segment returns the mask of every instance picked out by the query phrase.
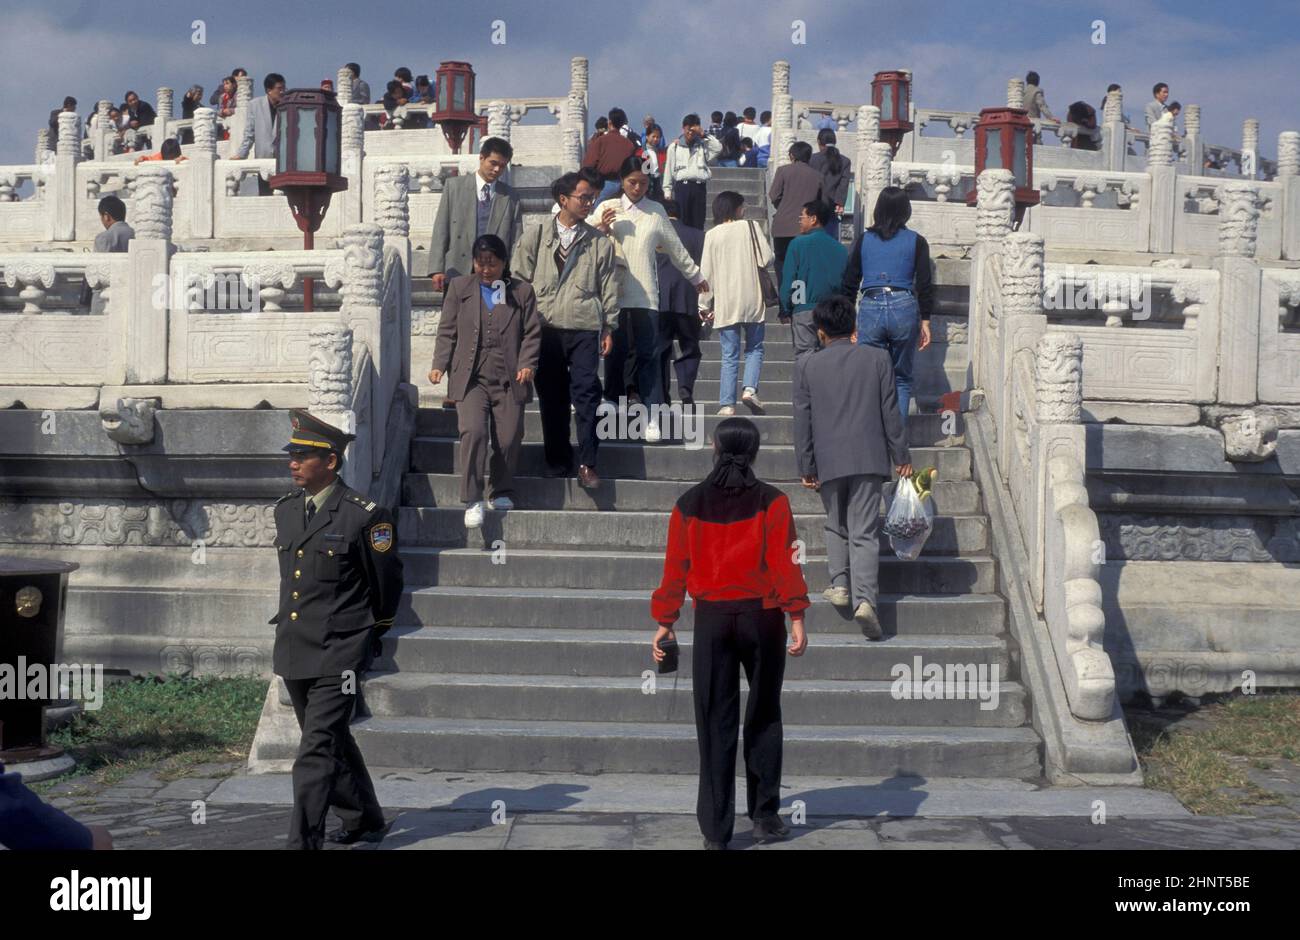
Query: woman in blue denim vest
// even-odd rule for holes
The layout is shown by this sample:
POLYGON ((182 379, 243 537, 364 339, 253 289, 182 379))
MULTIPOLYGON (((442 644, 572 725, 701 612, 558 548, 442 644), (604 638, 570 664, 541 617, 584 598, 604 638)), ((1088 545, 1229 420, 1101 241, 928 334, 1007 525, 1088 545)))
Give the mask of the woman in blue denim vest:
POLYGON ((933 305, 933 287, 928 244, 924 237, 906 227, 911 211, 909 198, 902 188, 891 186, 880 191, 874 211, 873 224, 854 243, 849 252, 841 292, 852 298, 862 291, 857 320, 857 342, 882 348, 889 353, 894 371, 899 410, 906 426, 912 391, 913 355, 930 344, 930 318, 933 305))

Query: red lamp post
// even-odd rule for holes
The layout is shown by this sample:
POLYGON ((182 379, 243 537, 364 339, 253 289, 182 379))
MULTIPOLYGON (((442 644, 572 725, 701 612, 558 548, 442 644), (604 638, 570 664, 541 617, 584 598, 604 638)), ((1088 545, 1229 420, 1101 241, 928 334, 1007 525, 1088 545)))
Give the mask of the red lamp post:
POLYGON ((909 120, 910 106, 910 72, 898 70, 876 72, 872 82, 872 104, 880 110, 880 138, 891 144, 895 155, 904 136, 913 129, 913 123, 909 120))
POLYGON ((478 123, 480 118, 475 112, 475 74, 469 62, 446 61, 441 63, 436 71, 437 79, 437 91, 436 110, 432 117, 439 124, 452 152, 458 155, 467 130, 478 123))
MULTIPOLYGON (((1011 171, 1013 177, 1015 205, 1015 223, 1019 225, 1027 208, 1040 202, 1040 193, 1033 183, 1033 126, 1024 109, 999 107, 983 109, 975 126, 975 177, 988 168, 1001 168, 1011 171)), ((966 200, 973 205, 977 198, 977 190, 972 190, 966 200)))
MULTIPOLYGON (((271 188, 284 191, 295 219, 304 236, 304 249, 314 249, 314 233, 319 229, 334 193, 348 189, 348 180, 340 174, 341 150, 341 109, 334 92, 320 89, 294 89, 285 92, 277 109, 276 172, 268 181, 271 188)), ((314 286, 312 278, 304 278, 304 312, 314 311, 314 286)))

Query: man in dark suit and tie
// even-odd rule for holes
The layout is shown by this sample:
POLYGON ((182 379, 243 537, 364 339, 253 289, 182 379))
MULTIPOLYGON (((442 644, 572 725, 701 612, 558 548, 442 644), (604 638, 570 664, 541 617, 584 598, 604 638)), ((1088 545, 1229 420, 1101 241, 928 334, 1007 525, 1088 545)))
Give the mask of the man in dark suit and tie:
POLYGON ((826 541, 831 584, 823 594, 836 607, 849 607, 867 639, 881 640, 882 634, 877 614, 880 514, 883 484, 895 469, 901 478, 912 474, 911 459, 898 406, 891 360, 886 351, 856 342, 856 313, 853 302, 838 294, 821 300, 812 313, 822 348, 796 360, 794 380, 795 452, 803 486, 819 491, 827 514, 826 541))
POLYGON ((501 238, 510 254, 522 233, 523 217, 520 201, 513 189, 500 179, 513 157, 513 151, 509 143, 501 138, 490 137, 482 141, 479 156, 479 169, 471 176, 456 176, 446 180, 434 224, 429 253, 429 268, 435 291, 444 292, 448 279, 473 273, 472 245, 480 235, 494 234, 501 238))
POLYGON ((402 593, 403 579, 392 512, 347 487, 338 477, 344 449, 354 437, 299 409, 292 412, 293 433, 286 448, 295 489, 275 503, 276 544, 280 573, 280 595, 277 613, 269 622, 276 625, 273 670, 284 679, 303 736, 292 770, 294 799, 288 842, 290 849, 320 849, 324 840, 327 813, 331 805, 344 824, 327 838, 342 844, 382 839, 386 823, 361 754, 349 728, 358 697, 360 678, 381 650, 381 635, 391 627, 402 593))

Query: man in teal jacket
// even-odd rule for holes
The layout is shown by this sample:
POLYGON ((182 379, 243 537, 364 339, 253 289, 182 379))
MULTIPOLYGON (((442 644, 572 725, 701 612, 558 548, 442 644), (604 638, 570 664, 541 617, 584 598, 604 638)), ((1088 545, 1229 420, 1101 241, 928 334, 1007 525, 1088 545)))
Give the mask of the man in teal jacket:
POLYGON ((833 216, 833 206, 821 200, 814 200, 804 204, 798 221, 801 234, 790 243, 783 269, 780 292, 781 309, 791 311, 792 316, 781 318, 783 322, 791 323, 795 360, 818 349, 818 338, 812 315, 813 309, 819 300, 837 291, 848 259, 847 249, 824 228, 833 216))

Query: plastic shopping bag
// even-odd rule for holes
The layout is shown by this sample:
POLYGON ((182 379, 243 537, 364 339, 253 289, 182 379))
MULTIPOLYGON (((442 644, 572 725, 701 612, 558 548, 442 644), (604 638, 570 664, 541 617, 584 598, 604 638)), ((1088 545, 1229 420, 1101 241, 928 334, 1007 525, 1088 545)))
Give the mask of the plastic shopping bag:
POLYGON ((925 485, 921 487, 920 475, 915 474, 909 478, 900 478, 895 488, 894 497, 885 521, 884 530, 889 537, 891 547, 899 559, 915 560, 920 554, 933 528, 933 511, 928 484, 930 475, 926 474, 925 485))

